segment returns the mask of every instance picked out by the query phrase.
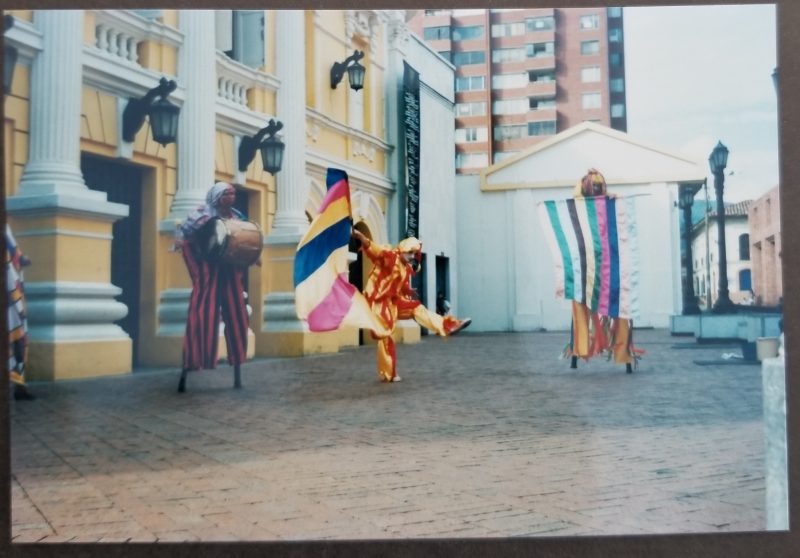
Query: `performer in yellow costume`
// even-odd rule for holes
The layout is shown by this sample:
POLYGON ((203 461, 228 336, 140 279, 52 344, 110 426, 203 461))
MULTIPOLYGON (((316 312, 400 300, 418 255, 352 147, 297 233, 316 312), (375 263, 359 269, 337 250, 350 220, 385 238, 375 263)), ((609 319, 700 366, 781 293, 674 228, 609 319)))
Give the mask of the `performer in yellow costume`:
POLYGON ((352 234, 361 244, 361 248, 373 263, 374 267, 368 279, 364 294, 372 309, 386 325, 389 332, 387 336, 379 336, 372 332, 373 338, 378 339, 377 355, 378 375, 383 382, 396 382, 402 380, 396 373, 396 352, 392 334, 399 319, 413 319, 422 326, 444 337, 455 334, 468 326, 472 320, 468 318, 460 320, 452 316, 441 316, 427 309, 416 297, 416 293, 410 285, 410 279, 417 272, 413 264, 418 265, 421 254, 422 245, 418 239, 411 237, 404 239, 394 248, 374 244, 360 232, 354 229, 352 234))
MULTIPOLYGON (((613 357, 615 363, 626 364, 626 373, 632 373, 633 367, 642 351, 635 348, 633 344, 633 334, 631 320, 624 318, 612 318, 594 313, 585 304, 572 300, 572 334, 570 343, 565 350, 565 356, 572 356, 571 368, 577 368, 577 358, 588 359, 606 351, 610 353, 609 358, 613 357)), ((615 194, 608 194, 606 182, 602 174, 595 169, 590 169, 586 175, 579 181, 574 190, 574 198, 601 196, 616 197, 615 194)))

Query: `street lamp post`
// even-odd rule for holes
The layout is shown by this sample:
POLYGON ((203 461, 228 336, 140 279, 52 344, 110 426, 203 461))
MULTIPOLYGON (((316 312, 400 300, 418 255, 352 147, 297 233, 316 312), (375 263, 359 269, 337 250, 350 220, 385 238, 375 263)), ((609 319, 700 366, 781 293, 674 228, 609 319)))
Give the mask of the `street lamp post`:
POLYGON ((692 209, 694 197, 701 187, 700 184, 681 184, 679 191, 679 207, 683 210, 684 222, 684 252, 686 260, 686 279, 683 291, 684 298, 683 303, 683 315, 689 315, 700 314, 700 309, 696 299, 693 280, 694 280, 693 259, 691 238, 692 228, 692 209))
POLYGON ((725 209, 723 200, 724 182, 724 171, 726 167, 729 150, 719 141, 709 157, 709 165, 714 177, 714 183, 717 205, 717 221, 719 256, 719 282, 718 297, 712 310, 716 313, 729 313, 735 311, 735 306, 730 299, 728 285, 726 247, 725 224, 725 209))

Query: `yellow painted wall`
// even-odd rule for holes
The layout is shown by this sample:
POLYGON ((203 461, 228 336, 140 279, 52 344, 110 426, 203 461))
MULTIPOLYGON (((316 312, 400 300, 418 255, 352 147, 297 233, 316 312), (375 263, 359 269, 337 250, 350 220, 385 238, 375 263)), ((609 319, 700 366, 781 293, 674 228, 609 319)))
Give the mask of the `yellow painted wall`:
POLYGON ((29 22, 33 21, 33 10, 4 10, 5 14, 11 15, 18 19, 20 19, 29 22))

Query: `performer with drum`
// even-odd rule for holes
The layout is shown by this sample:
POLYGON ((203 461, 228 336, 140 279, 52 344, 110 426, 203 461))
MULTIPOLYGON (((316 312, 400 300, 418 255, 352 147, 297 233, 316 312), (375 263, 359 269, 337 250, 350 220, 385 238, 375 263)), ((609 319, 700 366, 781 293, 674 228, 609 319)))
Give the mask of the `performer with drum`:
POLYGON ((246 360, 248 323, 243 279, 247 266, 253 263, 260 266, 261 233, 256 224, 244 220, 244 215, 234 208, 236 189, 231 183, 217 182, 207 193, 206 204, 194 210, 180 226, 176 246, 180 248, 192 281, 192 288, 183 347, 183 362, 178 391, 184 392, 188 371, 216 368, 218 357, 218 343, 220 318, 225 322, 224 332, 229 362, 234 368, 234 387, 241 388, 240 365, 246 360), (230 239, 230 230, 241 232, 236 237, 253 238, 248 242, 239 242, 226 252, 226 244, 230 239))
POLYGON ((364 294, 372 309, 381 319, 388 329, 388 335, 384 336, 372 333, 373 338, 378 340, 377 357, 378 373, 382 382, 397 382, 402 380, 396 373, 396 355, 395 346, 392 336, 397 320, 413 318, 417 323, 441 336, 446 337, 457 333, 471 324, 471 318, 460 320, 451 315, 442 316, 426 308, 418 299, 410 283, 411 276, 415 274, 418 269, 422 246, 418 239, 411 237, 404 239, 394 248, 374 244, 358 230, 352 229, 352 236, 360 242, 361 250, 373 261, 374 267, 368 279, 364 294))

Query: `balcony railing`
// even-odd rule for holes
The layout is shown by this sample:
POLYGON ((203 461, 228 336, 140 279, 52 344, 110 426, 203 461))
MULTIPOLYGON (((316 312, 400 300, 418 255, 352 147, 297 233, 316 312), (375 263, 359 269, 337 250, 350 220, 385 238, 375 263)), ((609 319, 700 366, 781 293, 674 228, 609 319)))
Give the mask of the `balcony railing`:
POLYGON ((95 41, 94 46, 105 54, 115 59, 139 66, 138 54, 140 44, 145 41, 155 41, 178 47, 182 42, 182 34, 178 31, 157 21, 146 18, 126 10, 94 10, 95 22, 95 41))

